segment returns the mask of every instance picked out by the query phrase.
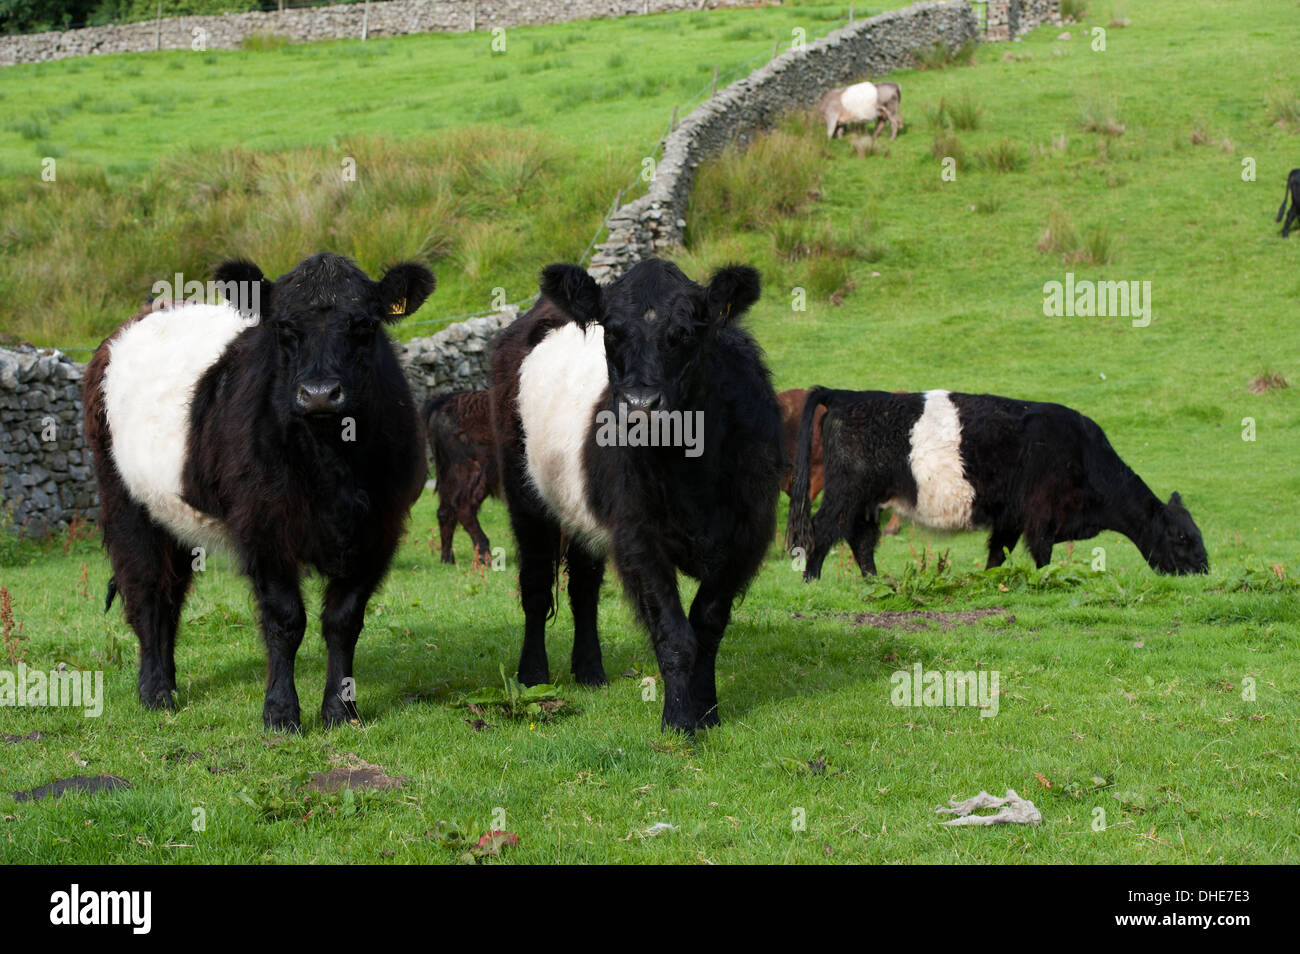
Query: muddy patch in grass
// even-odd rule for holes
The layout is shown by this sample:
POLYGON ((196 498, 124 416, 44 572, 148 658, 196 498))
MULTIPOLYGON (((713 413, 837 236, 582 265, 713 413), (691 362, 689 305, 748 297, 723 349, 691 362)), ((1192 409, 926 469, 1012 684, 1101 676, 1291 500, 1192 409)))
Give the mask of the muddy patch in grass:
POLYGON ((305 788, 328 792, 349 789, 377 790, 402 787, 407 784, 408 778, 388 776, 380 766, 368 763, 349 752, 343 764, 327 772, 313 774, 310 781, 306 782, 305 788))

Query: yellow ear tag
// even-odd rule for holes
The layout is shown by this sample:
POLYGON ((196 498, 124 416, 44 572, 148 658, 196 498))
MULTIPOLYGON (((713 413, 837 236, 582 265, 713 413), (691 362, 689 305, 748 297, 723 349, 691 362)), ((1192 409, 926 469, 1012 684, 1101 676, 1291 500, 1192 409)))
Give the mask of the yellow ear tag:
POLYGON ((401 315, 405 313, 406 309, 406 299, 404 298, 393 304, 390 309, 390 314, 395 315, 401 315))

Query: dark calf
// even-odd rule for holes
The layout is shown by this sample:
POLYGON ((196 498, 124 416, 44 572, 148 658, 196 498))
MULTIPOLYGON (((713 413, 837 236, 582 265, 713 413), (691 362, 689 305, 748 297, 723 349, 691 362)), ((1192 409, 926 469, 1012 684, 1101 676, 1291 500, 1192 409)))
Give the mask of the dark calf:
POLYGON ((433 289, 433 277, 423 265, 399 264, 374 283, 347 258, 323 253, 306 260, 275 282, 249 262, 227 262, 216 271, 228 301, 251 303, 245 313, 226 303, 147 308, 123 325, 95 351, 84 381, 85 428, 98 479, 103 537, 113 569, 108 602, 118 591, 141 646, 139 698, 148 707, 173 707, 176 687, 174 652, 179 618, 193 571, 211 546, 231 549, 253 584, 268 655, 264 724, 269 728, 299 728, 300 710, 292 671, 307 619, 298 581, 310 567, 327 577, 321 618, 329 656, 321 719, 329 726, 354 717, 353 656, 368 599, 388 569, 409 509, 422 487, 426 465, 423 438, 408 386, 383 325, 413 312, 433 289))
POLYGON ((433 452, 440 504, 437 512, 440 530, 442 563, 454 564, 455 560, 452 546, 456 523, 460 522, 473 541, 476 561, 487 563, 491 558, 490 542, 477 520, 479 509, 488 496, 501 496, 502 492, 495 444, 493 439, 491 397, 487 391, 462 391, 433 396, 425 403, 422 413, 430 446, 433 452))
POLYGON ((805 580, 816 579, 834 542, 847 538, 863 575, 875 573, 874 552, 879 533, 876 517, 881 506, 892 506, 921 524, 945 531, 990 528, 988 567, 1000 566, 1021 535, 1039 568, 1050 562, 1053 543, 1091 538, 1104 529, 1128 535, 1154 569, 1166 573, 1208 572, 1208 562, 1201 535, 1177 493, 1163 504, 1114 451, 1097 423, 1061 405, 938 391, 902 395, 870 391, 836 391, 818 388, 809 395, 803 418, 806 424, 820 405, 827 407, 822 426, 826 480, 823 504, 813 519, 809 498, 810 442, 803 434, 797 457, 789 520, 789 543, 807 552, 805 580))
POLYGON ((1281 222, 1285 219, 1280 237, 1287 238, 1293 223, 1300 219, 1300 169, 1294 169, 1289 173, 1284 193, 1284 198, 1275 221, 1281 222), (1288 197, 1291 204, 1288 212, 1288 197))

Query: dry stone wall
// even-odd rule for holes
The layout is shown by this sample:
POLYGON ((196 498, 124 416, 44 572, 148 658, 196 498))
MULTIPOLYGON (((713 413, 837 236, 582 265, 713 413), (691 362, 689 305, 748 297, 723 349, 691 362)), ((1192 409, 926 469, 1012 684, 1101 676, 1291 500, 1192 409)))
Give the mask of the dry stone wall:
POLYGON ((361 37, 364 22, 368 37, 444 32, 454 32, 566 22, 575 20, 714 7, 754 5, 752 0, 623 0, 387 0, 371 3, 368 11, 363 3, 275 11, 203 16, 190 16, 25 35, 0 37, 0 66, 81 56, 158 50, 237 49, 250 34, 274 34, 296 43, 361 37))
POLYGON ((608 237, 593 256, 590 271, 599 282, 610 282, 635 262, 681 243, 694 173, 702 161, 721 152, 731 142, 743 143, 791 110, 810 108, 826 90, 885 74, 911 63, 915 51, 941 43, 953 48, 978 38, 977 22, 968 0, 947 0, 943 2, 924 2, 852 23, 802 47, 791 49, 719 92, 687 116, 666 138, 648 193, 616 210, 607 220, 608 237))

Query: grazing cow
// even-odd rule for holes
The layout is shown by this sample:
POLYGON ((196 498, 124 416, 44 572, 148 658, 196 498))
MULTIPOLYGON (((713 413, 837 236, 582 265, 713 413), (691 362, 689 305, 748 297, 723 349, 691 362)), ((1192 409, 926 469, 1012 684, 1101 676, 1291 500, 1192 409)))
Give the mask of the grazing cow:
POLYGON ((1291 170, 1288 176, 1283 201, 1275 221, 1282 222, 1285 215, 1286 220, 1281 231, 1281 237, 1286 238, 1293 223, 1300 219, 1300 168, 1291 170), (1288 214, 1287 207, 1288 197, 1290 200, 1291 206, 1288 214))
POLYGON ((633 606, 653 642, 664 684, 663 727, 687 733, 719 723, 714 661, 736 597, 743 593, 760 566, 773 533, 782 464, 780 415, 760 349, 738 320, 759 295, 759 273, 743 265, 723 268, 702 288, 667 261, 649 258, 603 289, 579 266, 552 265, 541 273, 541 301, 502 332, 492 358, 493 393, 497 396, 495 430, 502 456, 503 480, 520 559, 520 589, 526 624, 518 678, 530 685, 550 680, 544 637, 559 557, 567 554, 569 598, 576 623, 571 668, 578 683, 603 684, 606 680, 596 628, 597 602, 607 553, 611 555, 633 606), (701 581, 688 615, 682 610, 677 571, 701 581))
POLYGON ((891 141, 895 139, 901 126, 901 90, 898 84, 890 82, 880 83, 863 82, 847 87, 832 90, 823 95, 818 102, 817 111, 826 125, 828 139, 838 137, 850 124, 875 122, 870 138, 873 144, 883 124, 887 121, 891 129, 891 141))
POLYGON ((1129 536, 1153 568, 1164 573, 1208 572, 1208 562, 1200 532, 1176 492, 1165 505, 1118 456, 1095 421, 1061 405, 934 390, 919 395, 815 389, 810 393, 802 418, 806 424, 821 405, 827 407, 822 426, 826 480, 823 504, 813 519, 808 494, 811 451, 807 433, 802 436, 797 458, 789 521, 789 544, 806 549, 805 581, 817 578, 832 544, 847 537, 862 574, 875 574, 874 551, 878 537, 877 513, 881 506, 893 506, 917 522, 943 531, 990 528, 987 567, 1000 566, 1021 535, 1039 568, 1050 562, 1053 543, 1091 538, 1104 529, 1129 536))
POLYGON ((120 591, 128 620, 141 642, 138 696, 147 708, 172 708, 176 686, 174 654, 178 622, 193 571, 208 547, 229 547, 252 582, 268 654, 264 723, 268 729, 300 727, 300 711, 292 669, 307 621, 299 583, 304 568, 313 567, 326 577, 321 625, 329 656, 321 716, 327 727, 354 718, 353 658, 368 599, 386 571, 426 472, 423 437, 409 388, 383 326, 415 311, 435 286, 429 269, 414 263, 396 265, 376 283, 345 257, 320 253, 273 282, 249 261, 226 261, 215 274, 227 303, 147 307, 99 345, 84 380, 85 429, 98 480, 104 541, 113 569, 105 609, 120 591))
POLYGON ((502 493, 496 449, 493 438, 491 395, 485 391, 460 391, 433 396, 424 404, 422 415, 434 458, 440 504, 437 513, 440 531, 442 563, 455 564, 452 542, 458 520, 473 540, 476 561, 487 563, 491 558, 490 542, 477 520, 477 513, 488 496, 500 497, 502 493))

